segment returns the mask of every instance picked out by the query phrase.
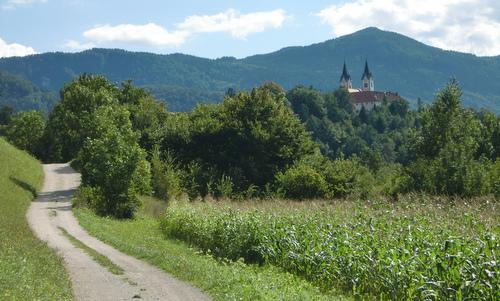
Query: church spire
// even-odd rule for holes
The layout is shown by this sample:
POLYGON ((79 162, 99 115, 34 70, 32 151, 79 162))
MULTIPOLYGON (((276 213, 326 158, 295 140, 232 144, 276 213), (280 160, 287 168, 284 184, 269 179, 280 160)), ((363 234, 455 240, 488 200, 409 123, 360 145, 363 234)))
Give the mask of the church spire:
POLYGON ((362 76, 362 80, 365 79, 365 76, 367 79, 371 79, 372 78, 372 74, 369 69, 368 64, 366 59, 365 61, 365 65, 364 72, 362 76))
POLYGON ((374 91, 374 81, 373 76, 369 69, 368 64, 366 59, 365 63, 364 74, 363 72, 362 79, 362 90, 365 91, 374 91))
POLYGON ((352 87, 351 77, 347 70, 346 64, 345 61, 344 61, 342 74, 340 78, 340 87, 348 89, 351 89, 352 87))

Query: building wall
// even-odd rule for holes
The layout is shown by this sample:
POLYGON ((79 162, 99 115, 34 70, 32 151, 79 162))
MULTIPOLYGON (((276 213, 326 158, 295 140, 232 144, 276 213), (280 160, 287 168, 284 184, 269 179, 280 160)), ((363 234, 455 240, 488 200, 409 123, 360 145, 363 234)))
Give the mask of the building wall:
POLYGON ((356 112, 357 111, 361 110, 361 107, 365 106, 365 110, 370 111, 376 106, 380 104, 382 102, 367 102, 363 103, 356 103, 354 104, 355 108, 356 112))

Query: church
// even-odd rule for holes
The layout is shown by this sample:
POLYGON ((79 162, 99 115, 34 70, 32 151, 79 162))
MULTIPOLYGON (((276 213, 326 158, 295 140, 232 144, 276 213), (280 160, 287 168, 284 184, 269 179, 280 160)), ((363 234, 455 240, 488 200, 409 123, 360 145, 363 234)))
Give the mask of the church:
POLYGON ((372 110, 376 105, 380 105, 384 100, 384 99, 389 102, 400 100, 401 98, 398 93, 390 92, 375 91, 374 86, 374 78, 372 74, 369 69, 367 60, 365 62, 365 66, 363 74, 361 79, 362 85, 360 89, 356 89, 352 87, 352 82, 351 77, 347 70, 346 63, 344 62, 342 74, 340 78, 340 87, 347 89, 353 101, 356 110, 360 110, 363 106, 367 110, 372 110))

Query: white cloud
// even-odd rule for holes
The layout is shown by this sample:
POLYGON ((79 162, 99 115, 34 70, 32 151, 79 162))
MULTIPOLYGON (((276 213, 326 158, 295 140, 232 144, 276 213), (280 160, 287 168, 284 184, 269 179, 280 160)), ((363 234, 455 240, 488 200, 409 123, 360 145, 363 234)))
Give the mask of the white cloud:
POLYGON ((31 47, 26 46, 19 44, 16 43, 8 44, 3 40, 0 37, 0 57, 1 57, 24 56, 34 54, 36 54, 35 50, 31 47))
POLYGON ((11 10, 16 8, 20 6, 25 6, 38 3, 44 3, 48 1, 46 0, 9 0, 4 4, 2 5, 2 9, 7 10, 11 10))
POLYGON ((153 23, 150 23, 143 25, 123 24, 114 26, 109 25, 97 26, 84 32, 83 36, 98 43, 117 42, 144 44, 151 46, 160 47, 177 46, 183 43, 188 36, 188 32, 178 31, 170 32, 158 25, 153 23))
POLYGON ((95 47, 95 44, 91 43, 82 43, 78 41, 74 40, 68 40, 64 45, 64 47, 72 51, 79 51, 92 48, 95 47))
MULTIPOLYGON (((110 43, 128 43, 139 44, 161 48, 181 46, 189 37, 197 33, 202 33, 225 32, 236 38, 245 39, 249 34, 258 33, 270 28, 277 28, 281 27, 287 17, 284 10, 279 9, 277 10, 256 12, 244 14, 232 9, 224 12, 212 15, 194 15, 188 17, 182 22, 174 26, 174 30, 170 31, 161 26, 154 23, 150 23, 142 25, 130 24, 108 25, 100 25, 88 30, 83 33, 84 37, 97 44, 110 43)), ((77 48, 83 44, 70 40, 71 44, 65 44, 69 48, 77 48)))
POLYGON ((253 33, 258 33, 270 28, 280 28, 286 19, 285 11, 281 9, 243 14, 235 10, 231 9, 224 12, 212 15, 196 15, 190 16, 181 23, 177 25, 179 29, 194 33, 226 32, 237 38, 244 38, 253 33))
POLYGON ((369 26, 374 26, 387 30, 395 31, 440 48, 474 53, 478 55, 500 55, 500 2, 495 0, 357 0, 353 2, 329 6, 317 13, 323 22, 331 26, 333 33, 337 36, 344 35, 369 26))

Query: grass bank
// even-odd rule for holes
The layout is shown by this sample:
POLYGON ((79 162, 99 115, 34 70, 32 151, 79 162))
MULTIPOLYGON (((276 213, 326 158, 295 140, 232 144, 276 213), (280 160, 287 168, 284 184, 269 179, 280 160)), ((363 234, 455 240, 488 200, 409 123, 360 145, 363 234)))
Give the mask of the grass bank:
POLYGON ((71 300, 72 296, 70 280, 64 268, 62 260, 44 243, 36 239, 29 228, 25 215, 30 203, 43 183, 43 172, 40 163, 26 153, 15 148, 0 137, 0 277, 0 300, 71 300))
POLYGON ((288 202, 284 201, 233 203, 229 202, 173 203, 161 218, 161 227, 166 237, 183 240, 215 257, 274 265, 301 277, 324 289, 334 288, 361 299, 396 300, 500 300, 500 267, 497 256, 500 252, 500 219, 499 202, 492 198, 470 199, 455 199, 432 197, 420 195, 410 195, 396 203, 385 201, 288 202))
POLYGON ((273 266, 267 266, 247 265, 240 261, 236 262, 215 259, 211 256, 203 254, 178 240, 166 239, 159 227, 159 221, 155 218, 145 215, 144 212, 157 212, 161 205, 155 204, 154 200, 147 199, 148 206, 133 220, 120 220, 98 217, 87 209, 76 209, 75 213, 81 225, 92 235, 126 253, 146 261, 157 266, 181 280, 186 281, 201 289, 216 300, 345 300, 332 292, 328 293, 321 292, 311 284, 300 278, 273 266))

